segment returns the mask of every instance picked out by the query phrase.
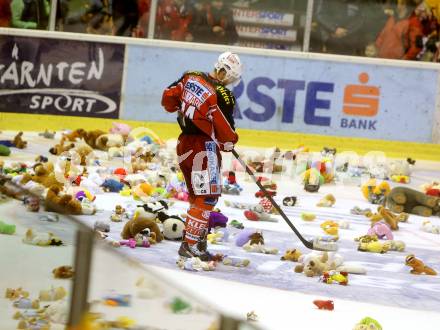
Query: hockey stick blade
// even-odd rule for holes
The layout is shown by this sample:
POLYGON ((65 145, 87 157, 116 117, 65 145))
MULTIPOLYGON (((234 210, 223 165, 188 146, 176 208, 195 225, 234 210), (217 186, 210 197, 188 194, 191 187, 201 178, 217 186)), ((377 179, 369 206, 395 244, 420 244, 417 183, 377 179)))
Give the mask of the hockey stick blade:
POLYGON ((264 194, 270 201, 276 210, 300 240, 306 248, 313 250, 324 251, 336 251, 338 248, 337 244, 333 242, 326 242, 316 239, 312 241, 306 240, 292 223, 273 198, 256 178, 254 174, 251 169, 247 166, 237 153, 233 148, 232 153, 246 171, 264 194))

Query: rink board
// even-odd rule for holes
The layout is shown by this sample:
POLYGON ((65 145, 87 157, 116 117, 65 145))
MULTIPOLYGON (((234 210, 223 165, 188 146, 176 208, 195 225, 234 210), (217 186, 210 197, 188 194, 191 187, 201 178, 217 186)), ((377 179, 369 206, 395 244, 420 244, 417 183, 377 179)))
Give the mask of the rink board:
MULTIPOLYGON (((291 132, 335 136, 342 136, 398 141, 409 141, 427 143, 440 141, 440 116, 439 69, 437 65, 404 61, 381 60, 364 58, 236 47, 231 46, 227 49, 239 53, 245 68, 242 81, 232 88, 238 100, 235 115, 238 128, 291 132)), ((187 70, 210 71, 219 53, 225 50, 224 46, 193 44, 166 41, 84 35, 55 32, 22 31, 13 29, 0 29, 2 50, 1 61, 4 66, 0 81, 6 111, 26 113, 46 113, 48 108, 52 109, 50 113, 73 116, 118 118, 128 120, 163 122, 175 122, 175 116, 164 112, 160 104, 163 89, 177 79, 187 70), (37 76, 43 71, 37 85, 30 87, 23 65, 25 61, 32 65, 37 76), (52 84, 44 81, 56 82, 62 71, 69 72, 70 86, 66 80, 52 84), (89 63, 95 63, 104 73, 99 75, 88 67, 89 63), (49 74, 47 64, 53 64, 52 79, 42 77, 49 74), (10 89, 14 95, 23 95, 18 103, 13 100, 10 89), (31 94, 35 94, 29 102, 20 103, 31 94), (33 45, 28 52, 25 40, 33 45), (17 65, 17 75, 11 65, 17 65)))

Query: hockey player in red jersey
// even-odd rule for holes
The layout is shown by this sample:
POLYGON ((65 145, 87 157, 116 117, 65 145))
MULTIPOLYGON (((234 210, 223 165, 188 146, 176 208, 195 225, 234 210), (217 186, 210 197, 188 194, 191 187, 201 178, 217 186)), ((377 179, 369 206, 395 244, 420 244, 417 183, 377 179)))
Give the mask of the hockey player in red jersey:
POLYGON ((221 177, 220 173, 221 161, 221 151, 231 151, 238 140, 238 136, 235 131, 233 117, 233 110, 235 99, 231 91, 224 86, 240 80, 242 72, 242 65, 238 56, 230 52, 225 52, 220 55, 214 69, 211 73, 205 73, 194 71, 185 72, 181 78, 164 90, 162 98, 162 106, 169 112, 178 112, 178 122, 182 131, 178 139, 177 152, 180 167, 184 176, 189 193, 189 207, 185 227, 184 239, 179 249, 179 255, 183 257, 198 257, 205 261, 210 259, 210 255, 206 249, 206 242, 210 213, 216 204, 221 192, 221 177))

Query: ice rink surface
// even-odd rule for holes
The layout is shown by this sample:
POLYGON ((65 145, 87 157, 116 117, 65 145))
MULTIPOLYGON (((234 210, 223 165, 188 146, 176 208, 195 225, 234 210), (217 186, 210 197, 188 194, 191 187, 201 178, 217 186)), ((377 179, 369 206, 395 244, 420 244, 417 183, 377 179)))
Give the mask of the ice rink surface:
MULTIPOLYGON (((349 275, 349 286, 329 285, 319 282, 317 277, 310 278, 292 271, 296 263, 280 260, 286 249, 299 248, 304 254, 309 252, 301 243, 279 215, 277 223, 247 221, 243 215, 243 211, 225 206, 223 201, 230 200, 252 203, 259 200, 253 196, 258 189, 243 173, 239 173, 236 180, 245 188, 240 196, 223 195, 217 206, 231 219, 238 219, 247 228, 262 229, 267 246, 278 248, 280 252, 276 255, 266 255, 246 252, 234 244, 233 236, 237 229, 230 228, 230 241, 221 245, 209 245, 210 251, 249 258, 251 262, 247 268, 235 268, 221 265, 213 272, 192 272, 179 270, 176 265, 178 242, 165 241, 146 249, 120 247, 119 251, 156 270, 163 278, 170 279, 183 288, 241 319, 245 318, 247 312, 254 310, 259 318, 258 325, 270 329, 351 329, 362 318, 369 316, 379 321, 384 329, 415 329, 432 330, 440 328, 440 276, 411 275, 404 259, 410 252, 436 270, 440 272, 440 235, 426 233, 420 230, 420 225, 426 218, 411 215, 407 223, 401 223, 398 231, 394 232, 395 239, 406 242, 406 252, 390 252, 383 254, 359 252, 354 238, 366 234, 370 224, 367 217, 349 214, 353 206, 375 210, 376 206, 365 201, 358 185, 327 184, 322 186, 318 193, 306 193, 297 179, 272 177, 278 185, 276 200, 279 204, 285 196, 297 196, 298 202, 294 207, 282 207, 295 226, 307 237, 324 234, 319 226, 324 220, 349 221, 350 229, 339 229, 339 252, 347 263, 363 266, 368 270, 366 275, 349 275), (335 305, 334 312, 318 310, 311 302, 316 299, 332 299, 335 305), (316 208, 316 203, 329 192, 336 196, 336 204, 331 208, 316 208), (312 222, 304 222, 300 217, 301 212, 313 212, 318 217, 312 222)), ((99 211, 95 216, 79 216, 81 221, 93 227, 95 220, 107 221, 115 205, 139 205, 132 197, 123 197, 115 193, 98 194, 95 201, 99 211)), ((418 188, 421 184, 440 179, 440 163, 416 162, 409 186, 418 188)), ((28 161, 41 154, 46 155, 53 141, 28 137, 28 148, 11 156, 7 160, 28 161)), ((22 229, 30 225, 25 209, 14 208, 11 215, 3 209, 2 218, 6 221, 18 221, 22 229)), ((8 286, 18 285, 20 274, 2 271, 2 283, 14 283, 8 286)), ((119 240, 123 223, 111 223, 110 237, 119 240)), ((181 214, 185 212, 187 204, 176 201, 171 208, 169 214, 181 214)), ((20 261, 32 266, 49 259, 25 259, 26 252, 20 250, 20 261)), ((15 249, 5 250, 6 239, 1 236, 2 250, 14 259, 15 249)), ((431 216, 430 221, 435 225, 440 225, 440 218, 431 216)), ((69 244, 69 232, 59 233, 69 244)), ((47 224, 38 231, 49 230, 51 224, 47 224)))

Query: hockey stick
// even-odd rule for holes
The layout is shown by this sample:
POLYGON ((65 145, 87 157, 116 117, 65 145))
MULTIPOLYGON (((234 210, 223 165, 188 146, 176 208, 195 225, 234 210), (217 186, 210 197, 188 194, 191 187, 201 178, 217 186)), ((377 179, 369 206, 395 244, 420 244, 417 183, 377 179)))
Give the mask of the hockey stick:
POLYGON ((257 179, 252 171, 239 156, 235 149, 233 149, 232 153, 246 171, 264 194, 270 201, 277 212, 281 215, 284 220, 289 226, 304 245, 308 248, 313 250, 326 251, 336 251, 338 248, 337 244, 333 242, 325 242, 317 240, 309 241, 305 239, 302 235, 292 223, 280 207, 274 200, 272 196, 268 193, 259 180, 257 179))

